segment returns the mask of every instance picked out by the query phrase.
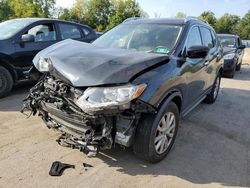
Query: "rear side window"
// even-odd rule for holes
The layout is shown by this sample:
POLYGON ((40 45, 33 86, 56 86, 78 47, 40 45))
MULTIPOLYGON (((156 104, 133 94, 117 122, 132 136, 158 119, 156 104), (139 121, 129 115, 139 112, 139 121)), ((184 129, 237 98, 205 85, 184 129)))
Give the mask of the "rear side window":
POLYGON ((213 48, 214 46, 213 40, 212 37, 210 30, 204 27, 200 27, 201 34, 202 38, 203 44, 204 45, 210 48, 213 48))
POLYGON ((81 28, 83 32, 85 37, 89 35, 91 32, 88 28, 83 27, 81 28))
POLYGON ((69 39, 69 38, 73 39, 77 39, 81 38, 81 34, 80 31, 77 26, 76 26, 69 24, 65 24, 59 23, 59 27, 61 32, 61 37, 64 41, 64 39, 69 39))
POLYGON ((202 43, 200 35, 199 28, 197 27, 193 27, 190 32, 187 39, 186 44, 186 49, 188 49, 192 46, 202 45, 202 43))

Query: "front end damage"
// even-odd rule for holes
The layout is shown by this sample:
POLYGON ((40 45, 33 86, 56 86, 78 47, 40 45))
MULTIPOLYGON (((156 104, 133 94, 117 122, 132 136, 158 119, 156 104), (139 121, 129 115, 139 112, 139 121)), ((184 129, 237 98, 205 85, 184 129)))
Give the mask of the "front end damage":
POLYGON ((96 155, 99 150, 109 149, 116 144, 128 147, 132 145, 138 123, 142 114, 145 113, 156 113, 155 109, 150 105, 138 99, 135 99, 125 105, 117 106, 113 108, 99 108, 93 111, 82 110, 76 103, 77 99, 79 99, 88 88, 76 88, 54 77, 47 73, 41 79, 30 91, 29 95, 24 100, 24 104, 22 112, 31 111, 31 115, 36 115, 40 116, 48 127, 61 132, 61 136, 56 140, 60 145, 73 148, 77 148, 91 156, 96 155))

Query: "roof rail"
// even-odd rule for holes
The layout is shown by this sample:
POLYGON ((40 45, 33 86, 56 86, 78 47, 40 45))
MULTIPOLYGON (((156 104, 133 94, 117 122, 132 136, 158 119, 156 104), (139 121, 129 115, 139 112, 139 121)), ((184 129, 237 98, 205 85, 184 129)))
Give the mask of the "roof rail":
POLYGON ((185 18, 185 22, 192 20, 196 20, 201 21, 207 24, 210 24, 205 20, 201 19, 197 17, 192 16, 188 16, 185 18))
POLYGON ((142 17, 132 17, 125 19, 123 22, 123 23, 134 20, 142 19, 142 17))

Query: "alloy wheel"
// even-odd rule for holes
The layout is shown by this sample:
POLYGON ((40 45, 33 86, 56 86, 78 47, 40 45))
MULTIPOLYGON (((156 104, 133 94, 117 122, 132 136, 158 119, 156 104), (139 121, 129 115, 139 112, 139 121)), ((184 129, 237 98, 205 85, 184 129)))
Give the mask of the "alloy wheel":
POLYGON ((220 85, 220 79, 221 78, 217 77, 214 87, 213 97, 216 98, 218 94, 220 85))
POLYGON ((155 149, 158 154, 161 154, 165 152, 168 148, 173 140, 174 134, 176 127, 176 119, 174 113, 170 112, 166 112, 160 121, 157 128, 154 144, 155 144, 155 149))

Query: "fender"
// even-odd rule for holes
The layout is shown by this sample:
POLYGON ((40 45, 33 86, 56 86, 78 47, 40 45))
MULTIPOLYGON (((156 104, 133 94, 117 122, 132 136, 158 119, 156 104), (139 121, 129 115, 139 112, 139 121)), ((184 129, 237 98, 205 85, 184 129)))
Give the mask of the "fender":
POLYGON ((183 100, 182 94, 180 90, 176 88, 173 88, 171 89, 167 92, 166 93, 156 105, 157 109, 159 109, 163 103, 167 102, 168 103, 172 101, 173 101, 174 98, 178 97, 180 100, 180 104, 177 104, 178 107, 181 112, 182 102, 182 98, 183 100))
POLYGON ((12 59, 7 55, 2 53, 0 53, 0 65, 6 68, 11 74, 13 78, 13 80, 15 83, 18 79, 18 75, 16 71, 15 72, 15 68, 12 64, 11 66, 12 59))

